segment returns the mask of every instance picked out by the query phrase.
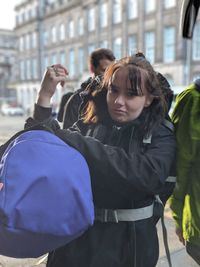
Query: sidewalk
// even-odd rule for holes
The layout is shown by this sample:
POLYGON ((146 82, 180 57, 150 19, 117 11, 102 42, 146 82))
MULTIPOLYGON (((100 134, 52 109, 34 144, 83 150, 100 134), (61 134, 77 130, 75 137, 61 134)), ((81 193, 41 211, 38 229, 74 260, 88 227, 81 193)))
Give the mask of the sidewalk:
MULTIPOLYGON (((175 233, 175 227, 173 219, 171 217, 171 213, 169 208, 167 207, 165 210, 165 222, 167 229, 168 237, 168 241, 171 258, 172 264, 173 267, 198 267, 199 265, 195 263, 191 257, 187 254, 184 246, 179 242, 178 238, 175 233)), ((156 267, 169 267, 167 260, 163 243, 163 239, 162 232, 161 224, 159 221, 158 226, 158 232, 160 248, 160 257, 158 263, 156 267)))
MULTIPOLYGON (((175 267, 198 267, 199 265, 194 262, 186 253, 184 248, 179 249, 181 250, 177 250, 171 253, 172 266, 175 267)), ((162 257, 164 258, 160 258, 158 263, 157 266, 158 267, 169 267, 166 257, 162 257)))

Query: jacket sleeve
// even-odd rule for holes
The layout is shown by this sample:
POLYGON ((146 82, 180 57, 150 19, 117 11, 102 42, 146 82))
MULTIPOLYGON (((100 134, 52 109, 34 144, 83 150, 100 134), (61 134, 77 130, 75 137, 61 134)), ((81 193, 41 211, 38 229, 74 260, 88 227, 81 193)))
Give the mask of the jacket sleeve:
MULTIPOLYGON (((176 149, 174 133, 168 128, 161 124, 158 130, 153 134, 151 145, 150 143, 143 154, 131 153, 127 153, 124 149, 103 144, 99 141, 91 137, 82 136, 79 132, 75 132, 71 130, 62 130, 55 127, 55 132, 62 140, 76 149, 83 155, 87 162, 89 167, 93 186, 100 191, 110 190, 126 198, 134 198, 134 193, 139 191, 148 194, 154 194, 159 193, 166 179, 169 175, 170 169, 175 157, 175 151, 176 149)), ((34 118, 38 121, 44 120, 45 115, 49 115, 47 110, 44 116, 45 110, 36 104, 35 109, 34 118)), ((50 123, 47 119, 45 123, 50 123)))
POLYGON ((153 138, 152 143, 148 148, 144 154, 128 153, 123 149, 121 148, 105 145, 91 137, 86 137, 77 132, 73 132, 69 130, 58 130, 55 134, 67 143, 76 149, 85 157, 90 169, 93 186, 101 190, 105 187, 110 190, 129 198, 133 197, 134 192, 141 191, 148 194, 155 194, 159 192, 169 174, 170 168, 175 156, 175 139, 173 133, 168 129, 163 126, 161 126, 159 133, 153 138))
POLYGON ((172 215, 175 220, 177 227, 182 228, 182 220, 185 198, 190 187, 191 177, 191 172, 193 161, 196 157, 197 153, 197 143, 199 143, 200 137, 199 116, 200 98, 200 94, 195 90, 194 85, 184 91, 177 97, 177 101, 172 117, 175 127, 176 132, 177 148, 177 163, 176 167, 177 171, 177 181, 175 189, 173 194, 170 200, 170 206, 172 210, 172 215))

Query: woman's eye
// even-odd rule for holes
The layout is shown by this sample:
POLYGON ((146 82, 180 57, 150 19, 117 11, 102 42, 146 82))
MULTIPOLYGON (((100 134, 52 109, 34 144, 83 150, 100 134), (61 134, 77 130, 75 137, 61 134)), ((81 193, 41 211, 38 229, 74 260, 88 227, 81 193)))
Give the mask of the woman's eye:
POLYGON ((131 97, 135 96, 134 92, 130 91, 131 92, 127 92, 127 96, 131 97))
POLYGON ((131 90, 132 91, 128 91, 127 94, 128 97, 133 97, 138 95, 139 94, 135 91, 131 90))
POLYGON ((112 93, 117 93, 118 92, 117 88, 111 85, 109 87, 109 91, 112 93))
POLYGON ((127 96, 131 97, 138 96, 138 91, 135 89, 131 89, 127 90, 127 94, 126 92, 127 96))

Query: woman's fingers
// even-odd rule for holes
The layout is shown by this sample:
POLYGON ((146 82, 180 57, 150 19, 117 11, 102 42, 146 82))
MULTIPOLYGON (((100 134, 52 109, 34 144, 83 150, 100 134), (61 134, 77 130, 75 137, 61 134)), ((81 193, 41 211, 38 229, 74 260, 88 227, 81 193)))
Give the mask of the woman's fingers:
POLYGON ((57 64, 53 65, 49 68, 52 68, 56 74, 61 73, 66 74, 64 75, 68 75, 68 72, 66 68, 60 64, 57 64))
POLYGON ((54 65, 53 65, 49 67, 48 68, 48 73, 51 79, 54 81, 58 83, 60 82, 63 87, 65 82, 66 82, 68 73, 67 69, 65 68, 60 64, 56 64, 54 65))

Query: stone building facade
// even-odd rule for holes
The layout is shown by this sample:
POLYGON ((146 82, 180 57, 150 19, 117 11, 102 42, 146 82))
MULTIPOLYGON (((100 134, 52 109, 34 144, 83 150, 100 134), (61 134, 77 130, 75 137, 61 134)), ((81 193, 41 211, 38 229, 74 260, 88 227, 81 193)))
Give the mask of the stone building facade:
POLYGON ((181 0, 21 0, 16 7, 16 22, 15 33, 17 37, 17 60, 19 68, 19 73, 15 85, 17 92, 18 100, 26 110, 30 108, 36 95, 43 72, 47 66, 58 62, 66 66, 69 71, 69 78, 64 88, 58 88, 57 93, 53 101, 56 109, 63 93, 68 90, 74 90, 79 87, 80 83, 89 75, 87 60, 91 51, 98 47, 106 47, 112 49, 117 59, 135 52, 139 50, 144 52, 146 56, 155 67, 158 70, 166 76, 174 89, 177 93, 184 88, 187 84, 200 75, 200 22, 197 23, 194 36, 193 41, 187 41, 182 38, 179 29, 179 25, 181 10, 181 0))
POLYGON ((11 78, 12 68, 15 61, 16 47, 16 42, 15 37, 13 31, 10 30, 0 29, 0 104, 1 104, 5 101, 12 101, 14 98, 14 94, 13 89, 9 87, 9 83, 11 78))

